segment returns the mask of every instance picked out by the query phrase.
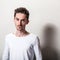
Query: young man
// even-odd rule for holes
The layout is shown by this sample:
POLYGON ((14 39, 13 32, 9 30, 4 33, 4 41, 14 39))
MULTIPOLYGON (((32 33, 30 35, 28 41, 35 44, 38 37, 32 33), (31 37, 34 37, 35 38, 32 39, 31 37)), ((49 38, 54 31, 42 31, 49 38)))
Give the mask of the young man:
POLYGON ((42 60, 41 52, 40 49, 39 38, 35 35, 26 31, 26 29, 25 29, 27 24, 29 23, 29 12, 26 8, 22 7, 15 9, 14 16, 14 21, 16 28, 16 32, 15 33, 11 33, 6 36, 5 41, 5 47, 2 60, 42 60))

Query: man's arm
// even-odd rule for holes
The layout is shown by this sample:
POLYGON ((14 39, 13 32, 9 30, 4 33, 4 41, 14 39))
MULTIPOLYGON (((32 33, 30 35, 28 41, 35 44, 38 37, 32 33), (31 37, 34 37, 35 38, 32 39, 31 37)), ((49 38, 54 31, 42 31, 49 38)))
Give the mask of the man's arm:
POLYGON ((34 53, 35 51, 36 60, 42 60, 42 58, 40 46, 40 42, 38 37, 37 36, 34 46, 34 53))
POLYGON ((8 42, 5 37, 5 44, 3 53, 2 60, 9 60, 9 53, 8 42))

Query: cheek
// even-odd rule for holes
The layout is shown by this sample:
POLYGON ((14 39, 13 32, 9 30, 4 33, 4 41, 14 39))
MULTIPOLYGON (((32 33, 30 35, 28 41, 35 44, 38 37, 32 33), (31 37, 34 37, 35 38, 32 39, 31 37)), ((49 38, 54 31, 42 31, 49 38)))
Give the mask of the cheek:
POLYGON ((23 25, 27 24, 23 21, 20 23, 23 25))
POLYGON ((14 21, 15 25, 17 25, 19 23, 16 21, 14 21))
POLYGON ((21 23, 24 25, 27 25, 28 23, 28 21, 26 21, 21 23))
POLYGON ((22 22, 22 23, 24 26, 28 24, 26 22, 22 22))
POLYGON ((22 22, 22 25, 25 25, 25 22, 22 22))

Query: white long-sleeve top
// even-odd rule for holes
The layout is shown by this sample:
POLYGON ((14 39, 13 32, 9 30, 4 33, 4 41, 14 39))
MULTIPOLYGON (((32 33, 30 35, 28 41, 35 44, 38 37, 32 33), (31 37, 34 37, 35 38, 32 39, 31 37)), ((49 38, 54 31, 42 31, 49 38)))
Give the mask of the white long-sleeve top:
POLYGON ((32 34, 32 33, 26 36, 22 37, 17 37, 12 33, 11 33, 7 35, 5 39, 5 46, 3 54, 2 60, 42 60, 41 52, 39 47, 40 43, 39 45, 39 39, 36 35, 32 34))

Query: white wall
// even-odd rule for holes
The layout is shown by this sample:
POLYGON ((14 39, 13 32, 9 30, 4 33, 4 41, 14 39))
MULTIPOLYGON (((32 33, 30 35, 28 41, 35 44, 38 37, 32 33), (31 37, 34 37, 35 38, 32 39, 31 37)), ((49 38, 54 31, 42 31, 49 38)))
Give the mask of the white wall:
POLYGON ((30 32, 37 34, 39 37, 41 42, 41 46, 45 45, 43 44, 44 40, 43 37, 44 39, 43 34, 44 34, 43 31, 47 23, 48 25, 49 23, 54 25, 56 29, 56 33, 57 32, 55 39, 56 38, 54 43, 54 47, 55 47, 58 53, 60 53, 60 0, 0 0, 0 58, 1 58, 4 46, 4 41, 5 35, 11 32, 15 31, 15 27, 13 21, 13 17, 14 9, 18 7, 23 6, 27 8, 30 12, 30 22, 28 26, 27 25, 27 30, 30 32))

